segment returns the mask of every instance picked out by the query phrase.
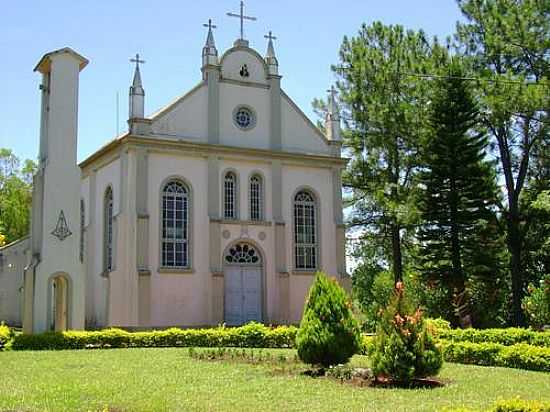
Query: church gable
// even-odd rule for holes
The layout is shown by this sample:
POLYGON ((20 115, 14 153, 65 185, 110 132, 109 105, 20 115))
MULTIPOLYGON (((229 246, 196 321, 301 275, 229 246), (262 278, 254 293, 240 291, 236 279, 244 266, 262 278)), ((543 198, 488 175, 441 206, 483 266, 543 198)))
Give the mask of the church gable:
POLYGON ((282 142, 283 150, 290 152, 301 152, 321 154, 329 154, 330 150, 327 139, 323 134, 286 94, 282 91, 281 106, 282 132, 282 142))
POLYGON ((221 78, 224 79, 249 82, 254 83, 267 84, 268 69, 264 60, 257 52, 249 48, 238 46, 227 51, 222 58, 220 62, 221 68, 221 78))
POLYGON ((181 97, 158 112, 151 116, 152 122, 152 130, 154 134, 167 137, 182 138, 194 141, 206 142, 208 133, 208 120, 207 113, 208 107, 207 94, 208 90, 205 84, 201 83, 185 95, 181 97))

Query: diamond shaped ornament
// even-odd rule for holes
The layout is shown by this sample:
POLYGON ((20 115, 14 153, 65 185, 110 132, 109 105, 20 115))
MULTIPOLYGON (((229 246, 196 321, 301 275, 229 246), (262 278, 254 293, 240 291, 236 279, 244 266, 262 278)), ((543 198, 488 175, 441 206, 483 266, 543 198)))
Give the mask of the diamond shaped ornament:
POLYGON ((57 223, 55 228, 51 233, 55 236, 61 241, 62 241, 71 235, 72 233, 69 229, 63 210, 61 210, 58 219, 57 223))

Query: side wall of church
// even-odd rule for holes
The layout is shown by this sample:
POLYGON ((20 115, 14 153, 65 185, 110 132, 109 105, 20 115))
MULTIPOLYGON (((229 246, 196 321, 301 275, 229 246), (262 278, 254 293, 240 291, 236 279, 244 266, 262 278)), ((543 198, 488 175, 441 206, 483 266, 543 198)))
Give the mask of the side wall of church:
POLYGON ((29 264, 30 241, 29 238, 25 238, 0 249, 0 321, 6 322, 9 326, 21 326, 22 320, 23 296, 22 297, 23 277, 24 268, 29 264))

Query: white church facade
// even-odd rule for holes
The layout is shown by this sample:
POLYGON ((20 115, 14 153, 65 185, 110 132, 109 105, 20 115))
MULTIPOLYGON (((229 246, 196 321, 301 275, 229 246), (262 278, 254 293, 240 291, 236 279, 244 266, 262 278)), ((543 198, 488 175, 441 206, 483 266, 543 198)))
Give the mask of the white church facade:
POLYGON ((77 165, 78 74, 89 62, 69 47, 46 54, 34 69, 41 74, 42 107, 38 172, 34 180, 31 236, 0 250, 0 320, 23 324, 24 332, 108 327, 153 328, 176 326, 239 325, 253 320, 270 324, 298 323, 302 315, 304 301, 316 271, 322 270, 347 286, 349 279, 345 265, 345 232, 343 223, 341 173, 347 162, 341 156, 340 121, 334 93, 330 93, 325 134, 312 123, 281 88, 281 78, 270 33, 266 56, 259 55, 242 36, 221 56, 214 43, 213 27, 209 24, 207 40, 202 52, 202 78, 193 89, 147 118, 144 112, 145 93, 137 55, 135 74, 130 90, 128 130, 77 165))

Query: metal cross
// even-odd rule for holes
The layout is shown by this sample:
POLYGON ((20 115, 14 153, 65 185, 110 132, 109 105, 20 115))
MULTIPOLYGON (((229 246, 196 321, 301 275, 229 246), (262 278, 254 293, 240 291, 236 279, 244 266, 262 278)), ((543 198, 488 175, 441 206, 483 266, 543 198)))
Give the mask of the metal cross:
POLYGON ((146 62, 144 60, 140 60, 140 58, 139 54, 136 54, 135 59, 130 59, 130 62, 136 63, 136 68, 139 68, 139 64, 142 63, 142 64, 146 62))
POLYGON ((264 38, 271 40, 269 41, 275 40, 278 38, 272 35, 272 30, 271 32, 270 30, 268 35, 264 35, 264 38))
POLYGON ((245 1, 241 0, 240 5, 240 14, 231 13, 227 13, 227 16, 240 18, 240 39, 244 41, 244 20, 256 21, 257 19, 258 18, 244 15, 244 2, 245 1))
POLYGON ((333 84, 330 89, 326 91, 331 95, 333 101, 335 101, 336 96, 338 92, 337 91, 333 84))
POLYGON ((208 27, 210 29, 208 30, 216 29, 217 27, 216 25, 212 24, 212 20, 210 19, 209 18, 208 24, 203 24, 204 27, 208 27))

